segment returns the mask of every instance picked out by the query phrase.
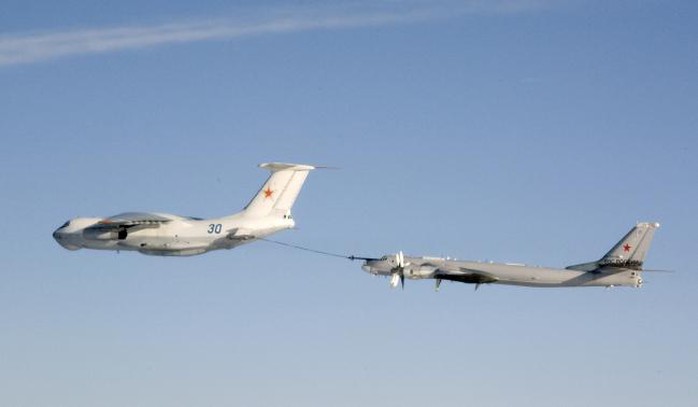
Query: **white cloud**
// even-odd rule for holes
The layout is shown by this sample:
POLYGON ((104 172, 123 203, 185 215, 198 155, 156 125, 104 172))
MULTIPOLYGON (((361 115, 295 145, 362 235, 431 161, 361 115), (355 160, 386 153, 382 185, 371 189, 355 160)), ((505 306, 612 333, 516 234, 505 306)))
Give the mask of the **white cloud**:
POLYGON ((378 26, 427 20, 467 12, 514 12, 538 7, 540 1, 532 0, 475 0, 447 4, 443 3, 436 7, 430 2, 384 3, 374 2, 368 11, 358 11, 355 3, 351 9, 333 10, 267 10, 265 18, 253 17, 203 20, 136 26, 84 29, 17 35, 0 36, 0 66, 35 63, 65 56, 103 53, 181 43, 212 40, 237 39, 255 35, 288 33, 312 30, 329 30, 368 26, 378 26))

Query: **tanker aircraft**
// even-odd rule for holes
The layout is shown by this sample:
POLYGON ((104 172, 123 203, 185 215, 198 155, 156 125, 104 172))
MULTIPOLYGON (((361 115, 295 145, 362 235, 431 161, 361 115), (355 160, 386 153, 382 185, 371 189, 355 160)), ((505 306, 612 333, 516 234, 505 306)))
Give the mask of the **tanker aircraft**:
POLYGON ((438 290, 442 280, 474 284, 476 289, 482 284, 500 284, 535 287, 620 286, 640 287, 643 281, 641 275, 643 263, 655 231, 661 225, 657 223, 643 222, 636 225, 607 253, 600 260, 569 266, 564 269, 556 269, 512 263, 502 263, 462 261, 436 257, 405 257, 402 252, 392 255, 386 255, 379 259, 364 258, 363 270, 371 274, 390 277, 390 286, 394 288, 400 285, 404 289, 404 280, 434 279, 438 290))
POLYGON ((146 255, 169 256, 192 256, 219 249, 231 249, 295 226, 291 213, 291 209, 310 171, 317 167, 308 165, 273 162, 260 164, 259 167, 269 170, 271 174, 258 192, 241 212, 219 218, 205 219, 160 213, 138 212, 126 212, 106 218, 77 218, 69 220, 53 232, 54 239, 63 247, 69 250, 87 249, 136 251, 146 255))

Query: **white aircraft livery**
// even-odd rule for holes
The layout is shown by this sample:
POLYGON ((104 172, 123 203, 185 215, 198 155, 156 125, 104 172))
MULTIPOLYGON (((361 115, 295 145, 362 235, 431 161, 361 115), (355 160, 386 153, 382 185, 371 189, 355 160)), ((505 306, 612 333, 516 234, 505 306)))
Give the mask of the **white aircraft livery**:
POLYGON ((564 269, 557 269, 512 263, 500 263, 465 261, 434 257, 405 257, 402 252, 392 255, 386 255, 379 259, 367 258, 356 258, 365 260, 362 269, 371 274, 390 277, 390 286, 394 288, 400 285, 404 288, 404 279, 435 279, 437 291, 442 280, 474 284, 476 288, 483 284, 502 284, 534 287, 621 286, 640 287, 643 281, 641 275, 644 261, 655 231, 660 225, 654 222, 642 222, 633 227, 610 251, 597 261, 569 266, 564 269))
POLYGON ((187 256, 196 255, 219 249, 230 249, 296 226, 291 214, 292 207, 310 171, 317 168, 309 165, 282 163, 261 163, 259 167, 267 169, 272 173, 258 192, 241 212, 220 218, 205 219, 157 213, 126 212, 106 218, 76 218, 70 220, 54 231, 53 237, 63 247, 69 250, 77 250, 83 248, 103 250, 123 250, 136 251, 147 255, 170 256, 187 256))

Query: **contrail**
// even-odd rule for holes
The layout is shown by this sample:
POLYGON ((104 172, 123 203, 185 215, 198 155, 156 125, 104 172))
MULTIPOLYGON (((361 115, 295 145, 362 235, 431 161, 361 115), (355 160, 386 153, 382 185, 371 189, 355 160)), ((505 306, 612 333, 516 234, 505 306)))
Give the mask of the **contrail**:
POLYGON ((34 63, 69 56, 104 53, 159 46, 211 40, 239 39, 257 35, 289 33, 314 30, 333 30, 369 26, 378 26, 423 21, 465 12, 511 12, 531 8, 538 3, 534 0, 490 0, 489 2, 477 1, 458 3, 457 10, 445 10, 443 3, 440 7, 423 8, 428 2, 411 4, 423 6, 405 10, 354 11, 345 9, 332 12, 325 10, 281 10, 270 13, 264 18, 211 19, 135 26, 84 29, 0 36, 0 66, 34 63))

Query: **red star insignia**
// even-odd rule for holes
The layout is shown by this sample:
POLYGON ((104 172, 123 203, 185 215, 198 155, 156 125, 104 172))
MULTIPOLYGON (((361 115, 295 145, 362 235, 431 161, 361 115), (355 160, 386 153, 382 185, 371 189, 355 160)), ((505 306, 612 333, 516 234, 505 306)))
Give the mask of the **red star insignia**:
POLYGON ((265 199, 267 198, 271 198, 273 194, 274 191, 267 187, 267 189, 263 191, 265 199))
POLYGON ((630 246, 630 245, 626 243, 623 247, 624 251, 625 252, 629 252, 632 246, 630 246))

